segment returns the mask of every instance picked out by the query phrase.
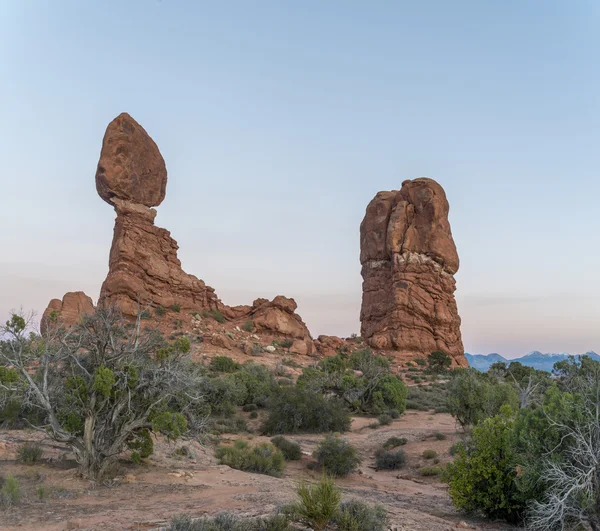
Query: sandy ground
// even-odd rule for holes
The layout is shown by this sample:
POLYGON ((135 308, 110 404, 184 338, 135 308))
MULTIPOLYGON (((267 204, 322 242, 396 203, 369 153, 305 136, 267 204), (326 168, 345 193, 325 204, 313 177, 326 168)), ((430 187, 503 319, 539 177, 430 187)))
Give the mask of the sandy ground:
MULTIPOLYGON (((155 454, 142 466, 135 466, 124 460, 121 464, 121 475, 113 482, 97 486, 78 477, 73 462, 61 447, 49 441, 43 441, 45 462, 30 466, 18 464, 15 460, 16 450, 23 441, 40 439, 37 433, 28 431, 0 431, 0 476, 15 475, 21 486, 23 498, 20 504, 0 513, 0 530, 14 529, 27 530, 144 530, 155 529, 167 523, 174 514, 187 513, 194 517, 230 511, 246 515, 264 515, 293 500, 295 483, 302 478, 318 479, 321 473, 309 470, 305 465, 312 460, 308 454, 301 461, 289 462, 283 477, 277 478, 238 471, 219 464, 214 457, 214 447, 209 444, 201 445, 195 441, 171 443, 159 442, 155 445, 155 454), (174 449, 184 444, 192 450, 192 457, 175 458, 171 456, 174 449), (45 499, 40 500, 37 490, 41 485, 45 491, 45 499)), ((391 530, 513 529, 503 524, 473 519, 457 513, 450 502, 446 487, 436 478, 419 477, 418 467, 432 463, 422 458, 423 449, 432 449, 436 451, 442 464, 451 459, 447 449, 461 437, 456 431, 454 419, 448 415, 409 411, 389 426, 370 429, 373 418, 354 418, 351 432, 344 435, 358 448, 363 461, 359 471, 337 481, 346 499, 355 498, 383 505, 389 513, 391 530), (374 455, 376 449, 391 436, 406 437, 409 442, 403 447, 407 455, 407 465, 399 471, 375 471, 374 455), (440 441, 433 435, 439 431, 447 437, 440 441)), ((302 445, 303 452, 311 453, 321 439, 321 435, 288 436, 302 445)), ((238 438, 250 438, 255 442, 268 439, 255 435, 222 435, 222 443, 238 438)), ((257 426, 258 421, 249 421, 250 426, 257 426)))

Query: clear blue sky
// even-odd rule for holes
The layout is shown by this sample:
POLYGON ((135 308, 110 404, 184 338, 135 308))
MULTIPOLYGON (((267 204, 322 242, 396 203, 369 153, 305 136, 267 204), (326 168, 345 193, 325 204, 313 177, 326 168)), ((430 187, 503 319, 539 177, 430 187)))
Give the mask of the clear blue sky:
POLYGON ((435 177, 446 190, 451 206, 451 225, 461 260, 457 294, 465 348, 472 353, 498 352, 511 358, 531 350, 580 352, 600 348, 600 215, 597 209, 600 193, 600 4, 596 1, 335 1, 185 2, 180 0, 94 1, 38 1, 0 0, 0 152, 2 189, 0 195, 0 318, 18 306, 42 311, 49 299, 80 288, 96 299, 107 272, 114 213, 95 193, 94 176, 104 128, 122 110, 131 113, 156 140, 168 164, 169 184, 156 221, 177 239, 184 268, 211 284, 226 304, 250 303, 256 296, 293 295, 313 335, 357 333, 361 290, 358 228, 368 202, 378 190, 398 189, 405 178, 435 177))

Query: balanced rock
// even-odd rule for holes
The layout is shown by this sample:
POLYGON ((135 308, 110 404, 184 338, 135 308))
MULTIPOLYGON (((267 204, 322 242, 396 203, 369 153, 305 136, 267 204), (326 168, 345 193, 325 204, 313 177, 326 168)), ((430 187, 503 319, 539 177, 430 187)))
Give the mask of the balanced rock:
POLYGON ((448 219, 449 207, 443 188, 432 179, 420 178, 404 182, 400 191, 379 192, 369 204, 360 228, 360 233, 363 292, 361 312, 361 335, 371 347, 382 350, 394 350, 402 357, 423 357, 435 350, 442 350, 452 357, 455 365, 466 365, 460 329, 460 320, 454 295, 456 286, 454 276, 460 266, 448 219))
POLYGON ((72 326, 78 322, 83 315, 94 312, 94 306, 91 298, 81 291, 69 292, 65 294, 62 300, 58 299, 52 299, 43 314, 40 323, 40 330, 43 336, 46 334, 53 324, 66 327, 72 326))
POLYGON ((167 177, 164 161, 156 145, 143 128, 127 114, 123 113, 110 123, 105 134, 96 179, 98 193, 106 201, 113 205, 117 214, 109 261, 109 273, 101 288, 99 304, 116 304, 126 315, 133 316, 147 305, 158 306, 166 308, 176 305, 182 310, 220 309, 223 305, 211 288, 198 278, 183 271, 177 255, 178 245, 168 231, 154 225, 156 210, 149 206, 161 204, 165 196, 167 177))
POLYGON ((109 124, 105 133, 96 174, 96 185, 98 193, 102 199, 113 205, 115 198, 141 204, 149 207, 158 205, 165 199, 167 180, 167 172, 164 160, 156 144, 144 129, 128 113, 122 113, 109 124))

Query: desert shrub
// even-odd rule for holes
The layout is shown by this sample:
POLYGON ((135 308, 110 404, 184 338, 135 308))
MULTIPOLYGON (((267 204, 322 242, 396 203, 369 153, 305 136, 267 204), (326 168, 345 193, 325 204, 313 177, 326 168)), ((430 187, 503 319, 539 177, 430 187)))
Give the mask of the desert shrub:
POLYGON ((387 441, 383 444, 383 448, 387 450, 401 446, 405 445, 409 441, 405 438, 403 437, 400 438, 396 437, 391 437, 387 439, 387 441))
POLYGON ((254 329, 254 323, 252 320, 248 320, 244 322, 242 326, 242 329, 247 332, 252 332, 254 329))
POLYGON ((167 531, 293 531, 288 519, 285 515, 278 514, 263 518, 244 517, 235 515, 228 513, 222 513, 213 518, 207 517, 194 520, 187 515, 178 515, 172 519, 167 531))
POLYGON ((43 454, 43 450, 39 444, 33 444, 27 443, 20 446, 17 451, 17 458, 21 463, 28 464, 33 464, 38 462, 41 458, 43 454))
POLYGON ((301 448, 299 444, 284 437, 280 435, 271 438, 271 443, 277 447, 283 454, 286 460, 297 460, 301 459, 302 453, 301 448))
POLYGON ((249 415, 250 420, 251 419, 255 419, 258 418, 258 412, 256 411, 251 411, 249 415))
POLYGON ((440 374, 446 372, 450 368, 452 360, 451 360, 450 356, 443 351, 437 350, 428 354, 427 362, 429 371, 436 374, 440 374))
POLYGON ((140 318, 143 320, 149 320, 151 317, 151 313, 149 309, 147 309, 140 312, 140 318))
POLYGON ((21 494, 20 487, 17 480, 14 476, 10 475, 6 477, 1 489, 0 490, 0 507, 5 509, 11 506, 19 503, 21 498, 21 494))
POLYGON ((157 306, 154 311, 156 316, 159 317, 161 317, 165 315, 166 314, 166 310, 164 307, 160 306, 157 306))
POLYGON ((149 457, 153 453, 154 447, 150 432, 147 428, 132 435, 126 443, 127 448, 132 449, 131 459, 136 464, 141 464, 141 459, 149 457))
POLYGON ((519 402, 515 388, 511 384, 500 381, 492 382, 483 374, 472 368, 462 368, 453 371, 452 379, 449 385, 447 403, 448 410, 456 419, 463 428, 474 425, 486 418, 494 416, 499 413, 502 406, 507 405, 516 411, 519 402))
POLYGON ((396 409, 390 409, 388 412, 388 413, 392 418, 393 419, 398 419, 401 415, 400 411, 396 409))
POLYGON ((268 443, 262 443, 255 446, 250 446, 246 441, 236 440, 233 446, 219 446, 216 452, 216 456, 221 463, 236 469, 251 472, 269 475, 277 477, 281 475, 285 467, 285 461, 282 452, 273 445, 268 443))
POLYGON ((236 362, 231 358, 227 356, 216 356, 211 359, 209 366, 210 369, 216 372, 220 372, 231 373, 235 372, 241 368, 240 364, 236 362))
POLYGON ((419 475, 424 477, 431 476, 437 476, 441 474, 442 474, 442 468, 438 466, 424 466, 419 469, 419 475))
POLYGON ((435 450, 429 449, 427 449, 423 451, 422 456, 425 459, 432 459, 436 457, 437 457, 437 453, 435 450))
POLYGON ((310 433, 341 432, 348 431, 351 423, 350 415, 338 398, 329 398, 320 393, 313 393, 294 387, 282 389, 274 399, 268 416, 262 428, 265 434, 297 433, 302 432, 310 433))
POLYGON ((393 451, 388 451, 382 448, 376 452, 376 466, 378 469, 389 470, 395 470, 403 467, 406 462, 406 457, 405 452, 401 449, 393 451))
POLYGON ((207 311, 203 312, 202 316, 206 318, 207 317, 209 317, 221 324, 225 322, 225 318, 222 313, 218 310, 209 310, 211 311, 207 311))
POLYGON ((431 409, 442 408, 447 408, 447 394, 446 385, 437 383, 423 387, 409 387, 406 404, 406 408, 422 411, 427 411, 431 409))
POLYGON ((251 404, 247 404, 243 405, 242 410, 245 412, 249 412, 256 411, 258 408, 256 404, 250 403, 251 404))
POLYGON ((326 473, 336 477, 344 477, 357 469, 361 461, 355 448, 346 440, 334 435, 328 435, 318 446, 313 455, 319 464, 326 473))
POLYGON ((234 433, 247 432, 248 430, 247 424, 245 419, 240 417, 234 418, 218 418, 212 420, 212 429, 218 433, 234 433))
POLYGON ((289 349, 293 344, 294 340, 290 338, 283 338, 285 339, 277 340, 273 341, 273 346, 285 349, 289 349))
POLYGON ((457 446, 457 454, 453 462, 447 465, 444 478, 449 483, 449 493, 455 506, 468 512, 480 512, 491 518, 501 518, 513 522, 520 520, 524 508, 524 504, 516 483, 517 473, 514 464, 514 454, 510 439, 514 423, 510 408, 504 407, 501 414, 484 420, 479 425, 473 426, 470 442, 457 446))
POLYGON ((323 531, 338 512, 341 499, 341 490, 335 486, 333 479, 323 476, 321 480, 317 483, 312 485, 304 481, 298 484, 296 491, 299 499, 296 503, 286 508, 285 512, 315 531, 323 531))
POLYGON ((213 414, 229 416, 233 414, 236 406, 240 406, 247 401, 248 393, 248 389, 244 384, 237 376, 239 373, 227 374, 213 378, 206 378, 202 383, 203 394, 204 394, 213 414))
POLYGON ((387 528, 387 515, 385 509, 379 505, 371 506, 363 502, 356 500, 343 502, 334 518, 334 523, 339 531, 385 531, 387 528))
POLYGON ((447 438, 448 437, 444 434, 440 432, 436 432, 435 434, 434 432, 434 437, 438 440, 446 440, 447 438))
POLYGON ((181 306, 178 304, 174 304, 170 306, 170 307, 173 312, 179 313, 181 310, 181 306))
POLYGON ((264 407, 272 395, 278 390, 278 385, 272 373, 265 366, 257 364, 253 362, 248 362, 243 365, 240 371, 237 372, 232 376, 246 388, 246 396, 243 403, 247 404, 251 403, 255 404, 259 407, 264 407))
POLYGON ((378 421, 380 425, 390 425, 392 422, 392 418, 390 415, 386 414, 383 414, 378 417, 378 421))
POLYGON ((455 456, 457 454, 461 447, 464 443, 460 441, 455 443, 449 448, 449 450, 448 451, 451 456, 455 456))

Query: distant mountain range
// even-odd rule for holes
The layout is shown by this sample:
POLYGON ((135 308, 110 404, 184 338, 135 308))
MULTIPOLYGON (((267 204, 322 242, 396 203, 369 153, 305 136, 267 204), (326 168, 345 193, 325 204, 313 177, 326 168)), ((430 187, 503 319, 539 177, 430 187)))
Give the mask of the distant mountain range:
MULTIPOLYGON (((538 351, 533 351, 520 358, 511 359, 507 359, 496 353, 486 354, 488 355, 464 353, 470 366, 482 372, 486 372, 494 362, 504 362, 508 364, 514 361, 520 362, 523 365, 532 367, 536 369, 551 372, 553 368, 554 363, 567 359, 570 355, 566 353, 542 353, 538 351)), ((575 357, 586 355, 600 362, 600 355, 592 351, 581 354, 577 354, 575 357)))

